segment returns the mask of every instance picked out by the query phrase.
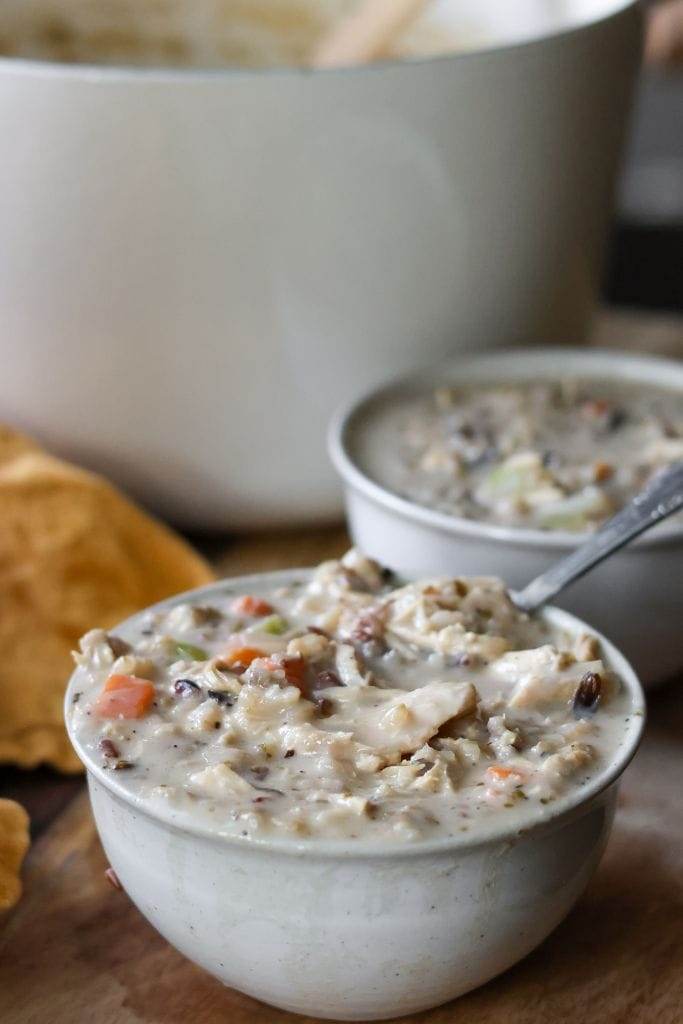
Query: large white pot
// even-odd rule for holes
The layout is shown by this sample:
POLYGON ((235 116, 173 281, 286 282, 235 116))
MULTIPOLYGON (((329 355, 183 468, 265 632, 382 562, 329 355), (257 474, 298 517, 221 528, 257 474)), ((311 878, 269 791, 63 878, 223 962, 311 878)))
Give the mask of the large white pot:
POLYGON ((446 57, 337 72, 159 69, 73 66, 0 59, 0 311, 0 416, 40 435, 58 450, 109 473, 158 510, 184 526, 220 528, 327 517, 340 510, 338 490, 324 453, 324 427, 332 405, 387 374, 440 358, 462 347, 581 339, 594 296, 605 226, 638 61, 641 19, 634 0, 573 0, 552 16, 538 0, 519 0, 519 16, 553 27, 543 35, 511 43, 509 0, 452 3, 504 28, 502 45, 446 57))

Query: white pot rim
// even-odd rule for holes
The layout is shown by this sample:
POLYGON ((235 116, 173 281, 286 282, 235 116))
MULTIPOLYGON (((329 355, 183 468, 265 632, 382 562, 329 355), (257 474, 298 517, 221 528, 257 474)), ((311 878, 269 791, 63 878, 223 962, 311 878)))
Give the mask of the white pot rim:
POLYGON ((0 56, 0 74, 16 71, 31 77, 54 76, 66 79, 95 82, 106 81, 123 81, 134 84, 145 84, 152 82, 175 84, 261 78, 294 78, 312 82, 321 77, 347 76, 364 77, 416 66, 455 63, 463 65, 479 58, 492 59, 514 52, 532 51, 571 37, 579 37, 623 16, 627 11, 641 7, 641 0, 611 0, 610 7, 594 16, 585 16, 576 23, 551 29, 529 38, 487 45, 465 51, 387 60, 353 67, 314 69, 287 65, 261 68, 220 67, 216 68, 176 67, 171 66, 151 67, 121 64, 70 63, 8 56, 0 56))
MULTIPOLYGON (((529 824, 522 827, 495 822, 485 829, 450 837, 421 840, 403 844, 363 840, 335 839, 330 840, 310 839, 305 841, 278 836, 265 838, 220 834, 214 829, 199 823, 189 823, 165 806, 150 806, 146 801, 138 799, 117 780, 113 772, 104 770, 84 749, 75 735, 70 719, 73 695, 80 685, 78 668, 72 675, 65 692, 65 721, 70 741, 89 774, 123 804, 172 830, 236 848, 297 856, 343 859, 399 859, 425 855, 436 855, 503 842, 513 842, 523 836, 561 826, 585 808, 617 781, 635 754, 641 739, 645 722, 645 697, 637 675, 628 661, 606 638, 574 615, 547 605, 539 614, 551 624, 574 633, 591 632, 600 643, 604 660, 618 675, 632 702, 626 735, 613 760, 586 785, 576 789, 543 808, 529 824)), ((311 569, 294 569, 229 578, 174 596, 137 613, 110 630, 123 633, 148 612, 170 608, 188 600, 208 600, 228 587, 259 591, 310 578, 311 569)))
MULTIPOLYGON (((567 363, 571 364, 570 372, 588 379, 598 379, 607 372, 612 379, 634 381, 643 373, 650 374, 646 383, 683 393, 683 364, 660 357, 646 356, 607 349, 571 347, 531 348, 503 348, 478 355, 465 353, 446 362, 388 382, 372 389, 341 408, 332 418, 328 432, 328 452, 336 470, 346 485, 393 514, 441 533, 488 543, 553 551, 572 550, 588 535, 564 530, 545 530, 523 527, 510 527, 473 520, 432 509, 395 494, 366 474, 352 454, 350 441, 353 428, 375 405, 406 396, 418 395, 469 369, 475 371, 477 382, 492 383, 509 378, 508 371, 501 371, 500 364, 506 357, 516 363, 514 381, 525 382, 542 379, 566 370, 567 363)), ((683 525, 669 522, 633 541, 626 550, 683 543, 683 525)))

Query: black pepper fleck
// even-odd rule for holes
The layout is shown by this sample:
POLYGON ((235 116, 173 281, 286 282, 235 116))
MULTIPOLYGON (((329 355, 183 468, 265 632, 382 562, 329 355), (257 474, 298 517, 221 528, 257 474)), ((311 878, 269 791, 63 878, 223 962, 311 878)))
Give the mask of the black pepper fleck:
POLYGON ((226 692, 209 689, 207 692, 208 696, 219 704, 228 707, 233 705, 235 700, 234 696, 231 694, 226 692))

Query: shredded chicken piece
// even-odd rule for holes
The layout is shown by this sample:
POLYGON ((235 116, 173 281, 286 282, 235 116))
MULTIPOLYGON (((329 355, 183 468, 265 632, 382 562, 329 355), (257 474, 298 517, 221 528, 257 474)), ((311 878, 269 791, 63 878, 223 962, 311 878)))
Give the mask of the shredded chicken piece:
POLYGON ((336 670, 341 680, 345 686, 353 687, 358 686, 369 686, 371 679, 370 674, 362 672, 359 664, 358 657, 354 648, 349 644, 343 643, 337 645, 335 660, 335 664, 336 670))
POLYGON ((258 795, 258 791, 226 764, 222 763, 207 768, 190 776, 190 784, 207 796, 218 798, 233 796, 258 795))
POLYGON ((601 662, 575 662, 566 667, 566 661, 553 645, 547 644, 533 650, 508 652, 491 666, 492 671, 505 683, 513 687, 508 703, 511 708, 541 707, 558 702, 567 702, 572 699, 583 676, 588 672, 600 673, 603 669, 601 662))
POLYGON ((435 682, 413 691, 367 688, 360 692, 346 688, 329 688, 325 695, 332 701, 335 711, 324 723, 327 728, 343 730, 352 734, 356 740, 374 750, 389 762, 407 753, 412 753, 438 732, 439 728, 445 723, 473 712, 476 706, 476 689, 469 683, 435 682))

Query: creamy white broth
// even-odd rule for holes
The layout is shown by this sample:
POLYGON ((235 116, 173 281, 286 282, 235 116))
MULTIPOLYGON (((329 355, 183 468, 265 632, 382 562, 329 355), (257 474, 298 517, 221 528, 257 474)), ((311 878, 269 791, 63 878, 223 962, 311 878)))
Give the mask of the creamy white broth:
MULTIPOLYGON (((244 67, 259 68, 306 64, 318 40, 338 21, 357 6, 356 0, 162 0, 64 0, 5 0, 0 13, 0 55, 73 63, 122 64, 145 66, 206 67, 244 67)), ((475 46, 482 36, 469 18, 446 17, 440 10, 428 12, 397 39, 385 56, 394 58, 426 55, 475 46)), ((448 2, 436 6, 448 10, 448 2)))
POLYGON ((436 580, 396 587, 374 563, 351 551, 341 562, 323 563, 311 578, 256 595, 268 604, 248 614, 241 610, 244 595, 226 588, 207 605, 186 603, 146 617, 114 637, 96 629, 82 640, 69 714, 72 729, 88 755, 140 801, 228 835, 406 841, 476 832, 500 821, 521 829, 611 763, 624 739, 632 709, 619 680, 603 665, 595 639, 563 635, 514 610, 499 580, 436 580), (106 690, 108 679, 124 675, 150 700, 139 717, 122 718, 117 690, 106 690))
MULTIPOLYGON (((0 7, 0 56, 69 63, 155 67, 219 68, 224 67, 260 68, 307 65, 318 41, 337 21, 358 7, 360 0, 106 0, 4 0, 0 7)), ((553 0, 515 0, 513 11, 509 0, 433 0, 413 23, 391 43, 382 59, 417 58, 509 44, 537 38, 612 13, 617 0, 574 0, 562 5, 553 0)))
POLYGON ((440 512, 499 525, 578 531, 594 529, 637 493, 659 469, 683 459, 683 399, 679 392, 628 383, 610 383, 569 378, 554 382, 456 387, 445 386, 424 394, 382 404, 359 427, 356 446, 359 465, 374 480, 400 496, 440 512))

